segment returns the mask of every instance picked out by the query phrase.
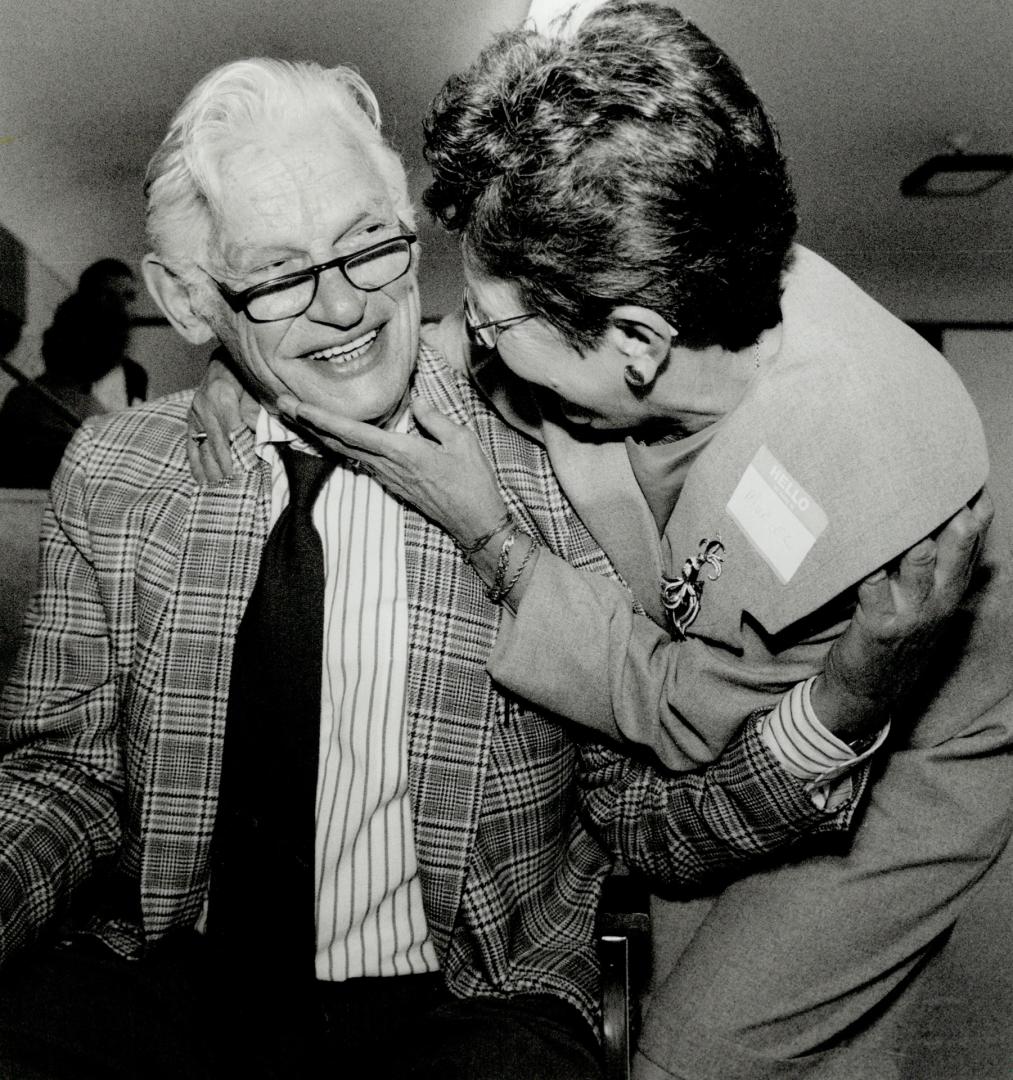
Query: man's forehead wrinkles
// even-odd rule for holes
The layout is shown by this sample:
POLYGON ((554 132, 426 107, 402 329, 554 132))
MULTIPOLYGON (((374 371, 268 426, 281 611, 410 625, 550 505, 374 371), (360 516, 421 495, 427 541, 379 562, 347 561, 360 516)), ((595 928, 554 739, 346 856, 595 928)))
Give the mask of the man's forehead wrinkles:
POLYGON ((290 220, 295 224, 315 223, 331 216, 339 226, 342 216, 350 223, 371 214, 384 220, 392 215, 392 200, 380 180, 367 174, 349 180, 348 170, 336 169, 318 172, 303 183, 294 171, 267 177, 258 177, 239 171, 232 174, 230 196, 231 212, 227 216, 233 219, 247 217, 252 221, 290 220))
POLYGON ((229 276, 239 277, 268 261, 303 256, 311 260, 318 251, 323 258, 337 249, 351 251, 369 244, 372 240, 364 236, 354 236, 352 241, 343 242, 365 225, 377 222, 397 228, 398 223, 388 204, 376 200, 375 206, 358 212, 350 219, 343 219, 332 230, 325 227, 314 232, 307 231, 317 222, 306 220, 307 230, 298 232, 298 237, 290 230, 263 236, 233 240, 225 239, 223 243, 219 243, 217 252, 219 268, 229 276))
POLYGON ((236 283, 265 265, 291 260, 294 265, 321 262, 368 244, 367 228, 371 225, 398 227, 395 201, 381 172, 362 145, 317 129, 281 132, 235 149, 223 157, 221 173, 228 199, 217 230, 216 243, 219 269, 236 283))

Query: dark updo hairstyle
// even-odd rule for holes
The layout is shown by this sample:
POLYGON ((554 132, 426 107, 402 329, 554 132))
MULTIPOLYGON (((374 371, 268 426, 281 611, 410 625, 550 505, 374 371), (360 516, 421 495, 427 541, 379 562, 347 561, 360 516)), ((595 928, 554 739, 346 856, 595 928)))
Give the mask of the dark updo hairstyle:
POLYGON ((674 9, 646 3, 609 3, 586 18, 573 38, 554 38, 526 29, 501 34, 468 71, 451 78, 433 102, 425 122, 426 156, 435 177, 423 200, 446 227, 462 234, 465 255, 482 272, 517 284, 525 307, 540 313, 578 349, 597 345, 614 306, 632 303, 652 308, 678 330, 680 345, 742 349, 780 320, 781 283, 796 227, 794 196, 774 128, 739 70, 720 48, 674 9))

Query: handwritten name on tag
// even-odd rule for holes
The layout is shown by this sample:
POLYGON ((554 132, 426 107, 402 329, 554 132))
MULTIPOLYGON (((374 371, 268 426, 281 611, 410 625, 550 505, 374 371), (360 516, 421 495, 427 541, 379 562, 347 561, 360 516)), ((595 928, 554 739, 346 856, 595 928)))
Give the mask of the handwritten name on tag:
POLYGON ((817 539, 827 526, 828 517, 813 497, 803 489, 764 444, 759 449, 742 476, 727 505, 727 510, 752 545, 771 567, 783 584, 790 581, 817 539))

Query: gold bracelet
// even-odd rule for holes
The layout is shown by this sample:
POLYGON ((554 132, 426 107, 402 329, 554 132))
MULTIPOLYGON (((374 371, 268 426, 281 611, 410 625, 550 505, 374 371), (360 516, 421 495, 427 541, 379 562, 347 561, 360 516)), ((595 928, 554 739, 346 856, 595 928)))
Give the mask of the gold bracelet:
MULTIPOLYGON (((518 567, 507 582, 505 578, 508 560, 504 561, 501 574, 499 565, 497 569, 497 574, 493 584, 486 591, 486 596, 491 602, 499 604, 507 598, 519 580, 539 545, 536 541, 525 533, 529 546, 518 567)), ((511 535, 511 539, 515 539, 519 529, 511 535)), ((510 547, 514 546, 511 542, 510 547)))
POLYGON ((496 597, 501 597, 509 560, 509 554, 516 540, 518 532, 517 526, 513 526, 510 532, 502 543, 492 584, 486 588, 486 596, 493 602, 500 602, 496 597))
POLYGON ((536 541, 529 537, 529 547, 516 571, 510 580, 503 587, 502 594, 495 602, 500 602, 508 598, 514 587, 520 579, 526 567, 539 546, 536 541))
POLYGON ((497 533, 513 523, 511 515, 508 510, 492 529, 469 543, 455 542, 464 555, 468 557, 476 553, 487 545, 497 533))

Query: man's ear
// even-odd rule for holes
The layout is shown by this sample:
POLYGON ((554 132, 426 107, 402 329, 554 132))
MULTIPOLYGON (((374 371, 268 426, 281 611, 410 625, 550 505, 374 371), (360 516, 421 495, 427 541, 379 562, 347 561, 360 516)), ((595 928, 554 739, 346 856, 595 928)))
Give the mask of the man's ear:
POLYGON ((142 260, 142 272, 149 292, 162 312, 174 328, 191 344, 200 345, 209 341, 215 336, 212 328, 203 317, 195 311, 191 301, 190 290, 181 277, 171 270, 154 255, 149 253, 142 260))
POLYGON ((616 308, 610 314, 606 331, 606 339, 609 345, 620 357, 627 371, 627 381, 636 386, 651 386, 667 359, 678 332, 662 317, 652 309, 637 305, 624 305, 616 308))

